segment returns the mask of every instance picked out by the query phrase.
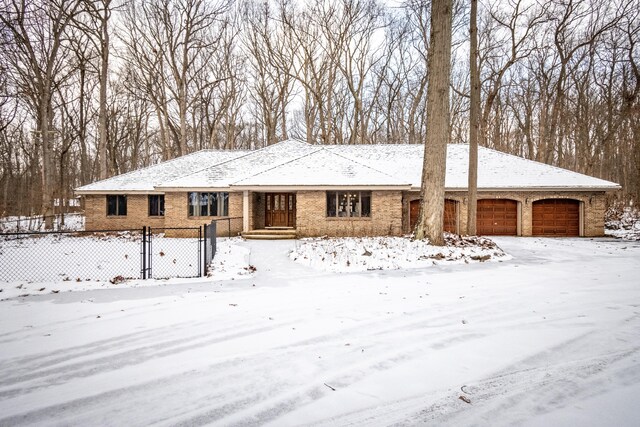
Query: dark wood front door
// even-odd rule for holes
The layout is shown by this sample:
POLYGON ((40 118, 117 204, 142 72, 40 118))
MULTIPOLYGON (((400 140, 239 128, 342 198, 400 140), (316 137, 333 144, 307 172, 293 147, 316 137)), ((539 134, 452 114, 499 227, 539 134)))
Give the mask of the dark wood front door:
POLYGON ((296 198, 294 193, 266 193, 266 210, 265 225, 268 227, 295 227, 295 204, 296 198))

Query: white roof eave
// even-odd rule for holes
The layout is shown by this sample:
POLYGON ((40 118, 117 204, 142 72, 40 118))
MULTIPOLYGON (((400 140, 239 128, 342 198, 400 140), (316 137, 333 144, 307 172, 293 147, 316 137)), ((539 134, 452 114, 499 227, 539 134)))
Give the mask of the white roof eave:
POLYGON ((165 193, 172 192, 207 192, 226 191, 230 191, 230 186, 214 186, 210 187, 202 186, 203 187, 195 186, 190 187, 157 187, 157 189, 165 193))
MULTIPOLYGON (((538 191, 554 191, 569 192, 592 191, 614 191, 619 190, 622 188, 619 184, 615 186, 555 186, 519 187, 478 187, 478 192, 485 191, 503 192, 512 191, 521 191, 525 192, 538 191)), ((445 187, 445 191, 467 191, 467 187, 445 187)), ((411 190, 419 191, 422 188, 418 186, 411 186, 411 190)))
POLYGON ((277 191, 295 191, 299 190, 304 191, 315 191, 338 190, 411 190, 411 184, 398 184, 396 185, 231 185, 231 190, 245 191, 244 190, 260 192, 277 191))
POLYGON ((86 195, 114 195, 121 194, 125 195, 128 194, 147 195, 160 194, 164 194, 164 191, 156 189, 150 190, 128 190, 124 189, 114 190, 81 190, 75 189, 73 193, 79 196, 86 195))

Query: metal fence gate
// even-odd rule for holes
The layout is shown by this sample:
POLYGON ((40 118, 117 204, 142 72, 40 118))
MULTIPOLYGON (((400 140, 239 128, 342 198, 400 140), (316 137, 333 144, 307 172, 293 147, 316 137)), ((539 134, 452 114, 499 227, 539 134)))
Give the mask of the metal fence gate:
POLYGON ((174 278, 183 278, 200 277, 206 274, 205 267, 208 263, 203 261, 203 232, 202 227, 169 227, 159 228, 143 227, 143 251, 141 275, 143 279, 153 278, 157 279, 174 278), (167 237, 167 234, 176 237, 167 237))

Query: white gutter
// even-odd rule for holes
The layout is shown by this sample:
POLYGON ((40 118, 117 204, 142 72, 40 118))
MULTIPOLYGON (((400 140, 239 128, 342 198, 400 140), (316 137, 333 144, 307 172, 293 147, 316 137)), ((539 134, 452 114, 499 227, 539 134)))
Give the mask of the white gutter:
POLYGON ((402 184, 400 185, 382 185, 378 186, 372 185, 315 185, 311 186, 277 185, 267 185, 263 186, 251 185, 234 185, 230 187, 231 191, 238 190, 246 190, 258 192, 294 191, 316 191, 339 190, 403 190, 410 190, 411 186, 408 184, 402 184))
MULTIPOLYGON (((583 187, 578 186, 572 187, 478 187, 478 192, 500 192, 523 191, 542 191, 546 192, 555 191, 561 192, 592 191, 612 191, 621 189, 622 187, 618 185, 612 186, 593 187, 595 186, 583 187)), ((456 192, 466 192, 468 191, 467 187, 456 187, 458 188, 445 187, 445 191, 456 192)), ((420 187, 411 186, 411 191, 420 191, 420 187)))

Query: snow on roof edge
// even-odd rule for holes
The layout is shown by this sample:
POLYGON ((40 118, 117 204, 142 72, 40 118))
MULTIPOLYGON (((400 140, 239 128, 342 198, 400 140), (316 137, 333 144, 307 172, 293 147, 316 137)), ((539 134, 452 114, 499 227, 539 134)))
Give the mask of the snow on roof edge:
MULTIPOLYGON (((92 189, 85 190, 83 188, 95 185, 99 183, 109 181, 117 178, 121 178, 130 175, 171 163, 182 160, 186 157, 191 157, 206 152, 247 152, 244 155, 248 154, 252 151, 244 150, 231 150, 209 149, 202 149, 200 150, 154 164, 120 174, 77 187, 72 191, 82 194, 98 193, 111 190, 90 190, 92 189)), ((156 186, 154 185, 154 190, 113 190, 112 192, 120 191, 129 193, 142 192, 155 191, 156 186)), ((243 157, 241 155, 235 158, 243 157)))

